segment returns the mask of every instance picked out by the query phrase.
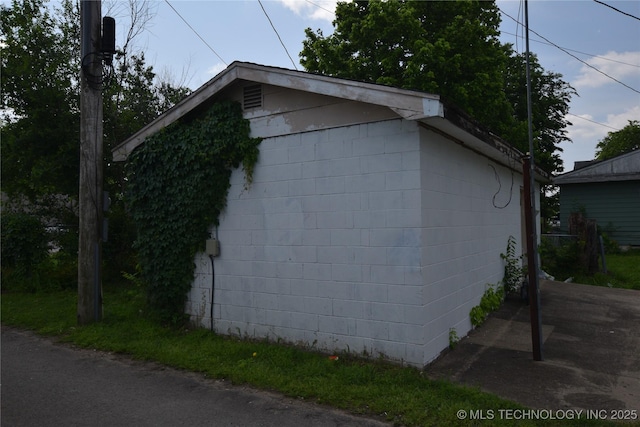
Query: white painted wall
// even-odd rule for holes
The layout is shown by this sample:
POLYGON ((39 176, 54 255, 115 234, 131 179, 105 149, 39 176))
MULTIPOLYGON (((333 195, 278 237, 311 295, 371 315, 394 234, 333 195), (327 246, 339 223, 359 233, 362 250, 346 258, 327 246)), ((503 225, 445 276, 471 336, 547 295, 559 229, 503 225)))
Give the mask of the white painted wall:
POLYGON ((471 328, 469 313, 472 307, 477 305, 488 284, 497 284, 503 279, 504 265, 499 253, 505 253, 509 235, 514 236, 521 245, 520 204, 520 189, 522 185, 522 175, 481 156, 438 134, 422 129, 422 148, 420 161, 422 170, 423 253, 425 340, 424 365, 434 359, 449 343, 449 329, 454 328, 459 337, 466 335, 471 328))
MULTIPOLYGON (((420 318, 421 258, 419 131, 416 124, 399 119, 265 139, 260 146, 260 156, 251 188, 244 190, 244 177, 241 171, 234 172, 227 206, 221 219, 218 235, 221 243, 221 256, 215 260, 214 327, 217 332, 308 343, 322 349, 344 349, 422 363, 423 324, 420 318)), ((195 321, 210 328, 210 293, 209 258, 197 259, 197 276, 189 298, 188 309, 195 321)))
MULTIPOLYGON (((246 191, 243 171, 235 171, 218 232, 222 255, 215 259, 214 328, 219 333, 284 340, 326 350, 343 350, 375 356, 381 355, 418 366, 428 363, 447 347, 450 327, 461 337, 470 329, 469 310, 478 303, 487 283, 497 283, 502 277, 503 265, 499 255, 506 247, 509 234, 520 240, 520 174, 515 174, 512 188, 510 170, 414 123, 398 119, 263 139, 252 186, 246 191)), ((211 262, 207 256, 196 257, 196 275, 186 308, 195 323, 211 328, 211 262)))

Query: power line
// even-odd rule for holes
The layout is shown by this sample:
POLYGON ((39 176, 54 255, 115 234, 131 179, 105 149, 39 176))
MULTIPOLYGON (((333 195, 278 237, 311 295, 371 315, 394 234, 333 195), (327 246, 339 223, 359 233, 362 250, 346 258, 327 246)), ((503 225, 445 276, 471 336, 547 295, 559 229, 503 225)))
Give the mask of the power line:
POLYGON ((215 51, 199 33, 190 25, 187 21, 171 4, 168 0, 164 0, 170 7, 195 34, 225 65, 228 65, 226 61, 224 61, 220 55, 215 51))
MULTIPOLYGON (((529 27, 529 31, 535 34, 553 46, 582 63, 588 67, 592 69, 610 79, 635 92, 640 94, 640 91, 611 76, 579 58, 565 49, 559 46, 530 28, 529 27)), ((522 25, 522 24, 512 17, 500 9, 500 12, 514 21, 519 24, 522 25)))
MULTIPOLYGON (((608 61, 613 62, 632 67, 640 68, 640 65, 637 64, 633 64, 626 62, 613 59, 603 56, 584 52, 569 48, 563 47, 563 49, 580 54, 608 61)), ((530 40, 537 43, 544 44, 549 46, 553 46, 553 44, 545 42, 541 40, 530 40)), ((519 35, 505 31, 501 31, 501 33, 514 36, 517 38, 523 38, 519 35)))
POLYGON ((620 129, 613 127, 609 125, 598 122, 575 114, 569 113, 566 114, 569 115, 598 125, 612 129, 616 131, 619 131, 620 129))
POLYGON ((335 12, 328 9, 316 3, 309 0, 304 0, 308 3, 315 6, 320 9, 325 11, 331 14, 334 14, 335 12))
POLYGON ((598 0, 593 0, 597 3, 603 5, 612 9, 624 15, 628 16, 637 20, 640 20, 640 18, 635 16, 631 14, 620 10, 610 5, 598 0))
POLYGON ((258 2, 269 22, 271 26, 278 38, 280 42, 291 62, 296 70, 298 70, 296 65, 288 51, 284 43, 274 25, 263 5, 261 0, 258 0, 258 2))

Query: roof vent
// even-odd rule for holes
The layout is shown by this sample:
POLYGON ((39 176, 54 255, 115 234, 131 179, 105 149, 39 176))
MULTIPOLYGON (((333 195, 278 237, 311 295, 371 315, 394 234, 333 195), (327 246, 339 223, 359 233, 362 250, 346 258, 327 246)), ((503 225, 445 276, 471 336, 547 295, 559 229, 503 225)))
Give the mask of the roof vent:
POLYGON ((262 85, 253 85, 251 86, 247 86, 243 88, 243 109, 257 108, 262 106, 262 85))

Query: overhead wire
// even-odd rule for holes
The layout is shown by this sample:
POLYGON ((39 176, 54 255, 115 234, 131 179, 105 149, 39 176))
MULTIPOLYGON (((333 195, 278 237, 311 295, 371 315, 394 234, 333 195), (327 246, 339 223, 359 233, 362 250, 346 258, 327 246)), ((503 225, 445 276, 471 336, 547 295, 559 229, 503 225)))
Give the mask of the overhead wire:
MULTIPOLYGON (((562 47, 561 50, 574 52, 579 54, 588 56, 632 67, 640 68, 640 65, 617 60, 607 57, 584 52, 573 49, 562 47)), ((567 115, 569 115, 588 122, 611 129, 618 132, 621 129, 599 122, 571 113, 567 112, 567 115)), ((520 22, 501 10, 502 13, 512 19, 517 25, 515 34, 505 31, 501 31, 501 33, 511 35, 516 37, 516 51, 518 51, 517 44, 518 39, 524 37, 518 34, 518 29, 524 27, 520 22)), ((560 47, 551 42, 533 39, 534 42, 560 48, 560 47)), ((519 8, 518 13, 518 19, 520 16, 521 10, 519 8)))
MULTIPOLYGON (((530 28, 529 27, 529 31, 535 34, 541 38, 554 47, 560 50, 597 72, 610 79, 635 92, 640 94, 640 90, 638 90, 615 78, 595 67, 587 62, 581 59, 567 50, 559 46, 540 34, 530 28)), ((522 23, 521 23, 501 9, 500 8, 500 12, 514 21, 522 26, 522 23)))
MULTIPOLYGON (((640 68, 640 64, 634 64, 614 59, 604 56, 598 55, 577 50, 563 47, 563 49, 583 55, 589 56, 595 58, 604 60, 636 68, 640 68)), ((516 37, 516 43, 518 39, 523 37, 519 35, 505 31, 501 31, 502 35, 503 34, 511 35, 516 37)), ((553 46, 553 44, 540 40, 531 39, 531 41, 549 46, 553 46)), ((517 46, 516 49, 517 52, 517 46)))
POLYGON ((269 22, 273 30, 277 36, 280 42, 291 62, 296 70, 298 70, 297 66, 296 65, 284 43, 273 23, 266 10, 263 5, 261 0, 257 0, 262 10, 269 22))
POLYGON ((603 5, 616 11, 622 14, 635 19, 638 20, 640 20, 640 18, 636 16, 618 9, 615 7, 603 2, 598 0, 595 0, 593 1, 597 3, 603 5))
POLYGON ((228 65, 228 64, 209 44, 189 23, 174 7, 169 1, 170 0, 165 0, 165 1, 169 6, 192 31, 218 58, 221 61, 226 65, 228 65))
POLYGON ((618 131, 621 129, 616 128, 606 124, 602 123, 574 114, 570 113, 566 113, 566 114, 571 116, 576 117, 585 121, 591 122, 591 123, 595 124, 612 129, 613 130, 618 131))
MULTIPOLYGON (((518 41, 525 38, 524 30, 525 32, 525 30, 523 26, 517 23, 516 26, 516 52, 520 53, 524 53, 522 52, 521 52, 518 45, 518 41), (520 35, 518 35, 518 30, 522 31, 520 35)), ((518 20, 520 20, 523 13, 523 2, 521 1, 517 4, 519 5, 518 10, 518 15, 517 13, 518 20)))
POLYGON ((334 14, 335 12, 328 9, 314 2, 309 0, 304 0, 308 3, 314 6, 331 14, 334 14))

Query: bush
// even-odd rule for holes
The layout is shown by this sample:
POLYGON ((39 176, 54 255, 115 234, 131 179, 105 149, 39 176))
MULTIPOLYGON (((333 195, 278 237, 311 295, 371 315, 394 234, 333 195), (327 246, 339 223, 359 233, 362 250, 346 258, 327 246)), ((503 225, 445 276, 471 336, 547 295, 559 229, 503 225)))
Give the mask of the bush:
POLYGON ((108 237, 107 241, 103 243, 103 281, 113 283, 123 282, 123 273, 132 274, 136 272, 137 257, 133 248, 136 234, 135 225, 132 219, 126 212, 124 205, 121 201, 116 201, 111 206, 107 214, 108 222, 108 237))
POLYGON ((543 236, 541 240, 541 244, 539 248, 539 253, 541 261, 541 269, 559 280, 563 280, 570 277, 583 273, 580 260, 581 246, 580 242, 574 239, 562 241, 556 244, 543 236))
POLYGON ((1 230, 2 283, 3 289, 15 287, 32 291, 38 287, 40 279, 39 274, 39 266, 48 256, 48 241, 46 229, 38 218, 24 213, 7 212, 2 215, 1 230))
POLYGON ((608 232, 602 231, 601 230, 601 235, 603 239, 603 243, 605 252, 607 254, 617 254, 621 253, 620 247, 618 243, 613 239, 609 236, 608 232))
POLYGON ((489 314, 499 309, 504 299, 505 294, 504 288, 499 285, 488 284, 484 294, 481 298, 480 304, 472 308, 470 312, 470 319, 473 326, 476 327, 480 326, 485 320, 489 314))
POLYGON ((501 253, 500 256, 505 262, 504 271, 504 276, 502 282, 505 293, 512 293, 519 292, 520 288, 525 276, 525 270, 522 265, 522 261, 523 255, 516 256, 516 241, 513 236, 509 236, 506 251, 506 253, 501 253))
POLYGON ((40 267, 40 274, 41 278, 40 283, 41 288, 45 288, 48 290, 58 290, 73 289, 77 287, 77 276, 78 272, 77 261, 77 255, 62 251, 50 254, 40 267))

